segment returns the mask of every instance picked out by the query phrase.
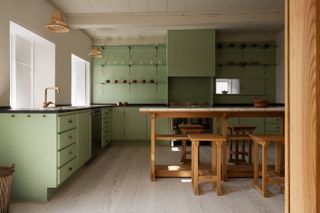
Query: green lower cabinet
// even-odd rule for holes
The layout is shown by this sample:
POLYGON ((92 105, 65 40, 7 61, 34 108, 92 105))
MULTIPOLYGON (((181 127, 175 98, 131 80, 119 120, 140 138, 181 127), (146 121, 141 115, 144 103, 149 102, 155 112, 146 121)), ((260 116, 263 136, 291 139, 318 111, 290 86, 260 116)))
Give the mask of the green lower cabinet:
POLYGON ((264 118, 239 118, 239 125, 248 126, 255 126, 256 128, 254 132, 256 134, 264 134, 264 127, 265 123, 264 122, 264 118))
POLYGON ((77 130, 78 134, 78 162, 77 166, 78 168, 85 164, 91 157, 91 110, 85 110, 87 111, 82 111, 77 114, 78 118, 78 126, 77 130))
POLYGON ((266 118, 265 121, 265 133, 268 134, 282 134, 283 130, 282 129, 282 119, 280 118, 266 118))
POLYGON ((103 148, 111 142, 111 126, 112 112, 111 108, 103 108, 102 111, 102 130, 101 135, 102 133, 101 140, 101 147, 103 148))
POLYGON ((125 122, 124 129, 125 139, 128 140, 146 140, 146 130, 147 132, 146 125, 146 115, 139 112, 139 108, 133 107, 128 107, 130 108, 125 108, 125 122))
POLYGON ((116 108, 112 108, 111 123, 112 123, 111 132, 111 137, 112 141, 125 140, 125 134, 124 130, 125 126, 125 108, 123 107, 114 107, 116 108))
MULTIPOLYGON (((114 141, 132 140, 133 141, 144 141, 150 139, 150 120, 148 115, 143 113, 139 112, 139 107, 116 107, 112 108, 111 131, 112 132, 111 136, 111 140, 114 141)), ((157 132, 159 134, 168 134, 170 131, 170 119, 166 118, 161 118, 156 120, 157 132)))
POLYGON ((0 115, 0 166, 7 166, 15 162, 16 168, 13 180, 12 197, 14 200, 27 201, 39 201, 43 202, 47 201, 54 191, 91 157, 91 119, 90 110, 87 111, 78 111, 70 113, 46 114, 24 114, 26 113, 10 114, 4 113, 0 115))
POLYGON ((55 188, 58 186, 57 153, 57 114, 0 114, 0 166, 7 166, 15 163, 16 167, 13 179, 12 198, 15 200, 26 201, 24 200, 37 201, 47 201, 48 188, 55 188))

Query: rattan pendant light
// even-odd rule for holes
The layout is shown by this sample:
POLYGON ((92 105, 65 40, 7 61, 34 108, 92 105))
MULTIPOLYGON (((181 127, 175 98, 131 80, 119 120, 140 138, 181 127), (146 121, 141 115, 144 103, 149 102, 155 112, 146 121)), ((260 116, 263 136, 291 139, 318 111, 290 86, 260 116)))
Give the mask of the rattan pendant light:
MULTIPOLYGON (((88 55, 93 58, 102 58, 103 56, 103 54, 101 50, 97 47, 92 47, 92 48, 88 55)), ((95 32, 95 37, 93 38, 96 38, 96 29, 95 32)))
POLYGON ((55 10, 51 18, 46 26, 47 30, 57 33, 65 33, 70 31, 70 29, 66 22, 64 20, 62 14, 59 10, 55 10))

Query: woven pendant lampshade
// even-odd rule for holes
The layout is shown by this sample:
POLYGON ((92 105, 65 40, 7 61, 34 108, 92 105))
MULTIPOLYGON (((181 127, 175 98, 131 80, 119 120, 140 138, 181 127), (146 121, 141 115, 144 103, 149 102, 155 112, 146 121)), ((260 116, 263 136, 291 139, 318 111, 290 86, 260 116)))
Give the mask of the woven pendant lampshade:
POLYGON ((46 26, 47 30, 58 33, 65 33, 70 31, 70 29, 64 20, 60 11, 56 9, 52 16, 49 22, 46 26))
POLYGON ((87 54, 91 57, 96 58, 102 58, 103 56, 102 51, 96 47, 92 47, 92 48, 89 54, 87 54))

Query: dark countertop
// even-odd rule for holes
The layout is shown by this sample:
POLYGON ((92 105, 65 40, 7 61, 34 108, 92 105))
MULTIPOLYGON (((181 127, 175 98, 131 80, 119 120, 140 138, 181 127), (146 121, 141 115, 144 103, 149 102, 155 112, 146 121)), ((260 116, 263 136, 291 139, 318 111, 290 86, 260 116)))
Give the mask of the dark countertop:
MULTIPOLYGON (((168 105, 164 104, 131 104, 118 106, 115 104, 92 104, 94 105, 84 106, 72 106, 68 105, 60 106, 45 108, 19 108, 13 109, 8 106, 0 106, 0 113, 60 113, 76 111, 90 109, 95 109, 107 107, 169 107, 168 105)), ((250 107, 254 105, 250 104, 214 104, 213 106, 209 105, 205 107, 250 107)), ((282 107, 285 105, 283 104, 270 104, 270 107, 282 107)), ((171 106, 173 108, 177 108, 175 106, 171 106)), ((185 106, 186 108, 191 107, 189 106, 185 106)))
POLYGON ((95 105, 83 106, 72 106, 68 105, 52 107, 44 108, 14 108, 14 109, 8 106, 0 106, 0 113, 60 113, 77 111, 82 110, 91 109, 95 109, 109 107, 139 107, 158 106, 168 106, 164 104, 131 104, 122 106, 118 106, 115 104, 93 104, 95 105))

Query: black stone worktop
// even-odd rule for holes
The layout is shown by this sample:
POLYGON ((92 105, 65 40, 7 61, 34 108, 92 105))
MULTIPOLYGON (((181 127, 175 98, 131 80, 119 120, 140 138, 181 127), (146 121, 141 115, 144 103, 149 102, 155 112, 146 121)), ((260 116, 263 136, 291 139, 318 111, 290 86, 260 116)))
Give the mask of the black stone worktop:
POLYGON ((69 106, 71 105, 65 106, 60 106, 44 108, 18 108, 4 107, 6 106, 0 107, 0 113, 60 113, 76 111, 90 109, 95 109, 109 107, 139 107, 158 106, 167 106, 164 104, 130 104, 122 106, 118 106, 115 104, 94 104, 96 105, 80 106, 69 106))

